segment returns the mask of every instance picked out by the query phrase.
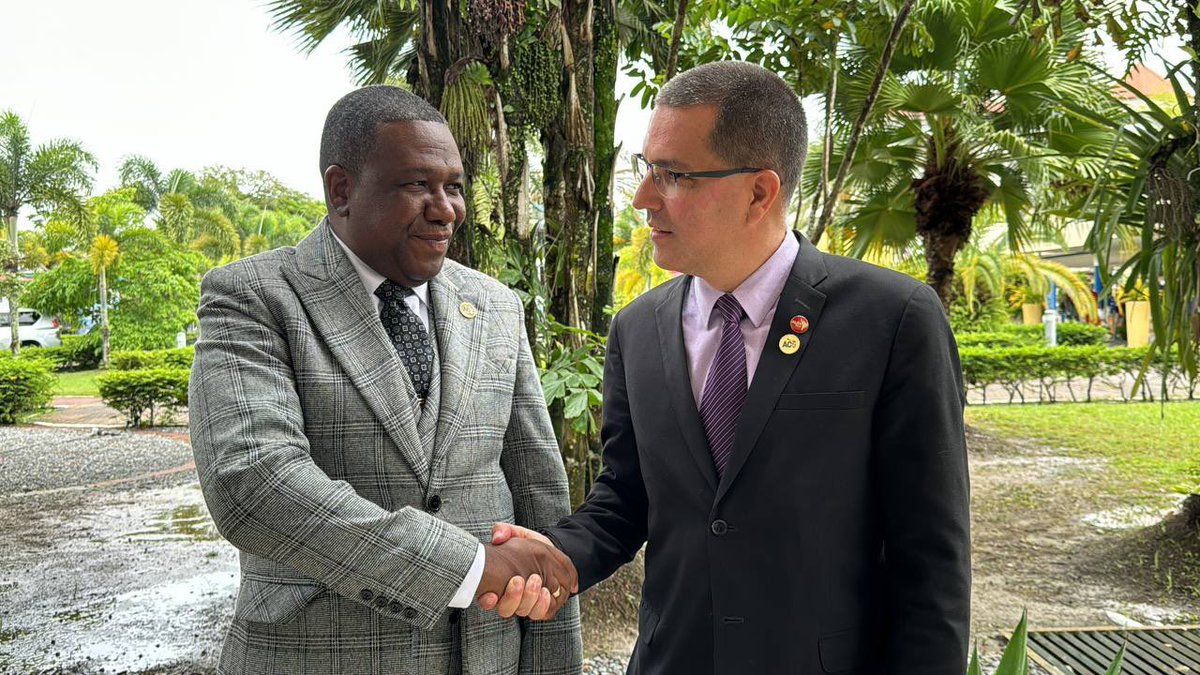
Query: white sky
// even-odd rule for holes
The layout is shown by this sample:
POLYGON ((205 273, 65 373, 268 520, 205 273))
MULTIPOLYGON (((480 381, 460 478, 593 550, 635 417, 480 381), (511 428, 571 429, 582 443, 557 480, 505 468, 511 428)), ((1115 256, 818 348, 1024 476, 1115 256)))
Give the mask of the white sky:
MULTIPOLYGON (((3 2, 4 35, 0 42, 0 110, 12 109, 25 120, 35 145, 62 136, 79 140, 100 162, 95 193, 116 185, 119 160, 132 152, 148 156, 166 171, 177 167, 194 171, 213 164, 268 171, 293 188, 321 198, 321 183, 316 167, 319 137, 325 114, 334 101, 354 87, 344 50, 351 42, 347 35, 336 35, 310 55, 299 54, 292 37, 271 30, 264 0, 43 0, 19 2, 3 2)), ((649 116, 632 98, 624 100, 618 117, 617 140, 627 152, 639 151, 649 116)), ((806 100, 811 122, 818 121, 819 107, 806 100)), ((627 92, 633 83, 622 75, 617 89, 627 92)))

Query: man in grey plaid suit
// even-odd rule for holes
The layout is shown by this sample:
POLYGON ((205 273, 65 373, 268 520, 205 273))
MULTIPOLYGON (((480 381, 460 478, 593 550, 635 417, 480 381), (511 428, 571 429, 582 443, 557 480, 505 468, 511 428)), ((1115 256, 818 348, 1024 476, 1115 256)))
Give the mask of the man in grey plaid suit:
POLYGON ((569 513, 567 483, 524 330, 522 306, 513 292, 485 275, 444 259, 452 231, 465 218, 460 152, 442 116, 431 105, 396 87, 366 87, 344 97, 330 110, 322 137, 321 158, 328 218, 295 248, 278 249, 213 270, 204 278, 199 315, 201 329, 190 388, 191 435, 201 486, 218 530, 241 551, 241 586, 219 664, 221 673, 578 674, 581 651, 574 571, 567 559, 545 546, 490 546, 491 524, 500 521, 541 528, 569 513), (529 614, 555 617, 533 624, 480 611, 473 598, 521 584, 542 588, 529 614))

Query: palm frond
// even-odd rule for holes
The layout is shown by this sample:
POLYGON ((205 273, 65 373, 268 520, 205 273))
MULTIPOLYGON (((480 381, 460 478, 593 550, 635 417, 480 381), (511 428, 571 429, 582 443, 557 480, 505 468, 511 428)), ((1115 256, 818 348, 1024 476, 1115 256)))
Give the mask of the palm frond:
POLYGON ((446 118, 452 134, 464 149, 470 149, 481 153, 490 146, 492 124, 488 106, 492 81, 487 68, 479 61, 470 61, 449 69, 441 104, 441 112, 446 118))

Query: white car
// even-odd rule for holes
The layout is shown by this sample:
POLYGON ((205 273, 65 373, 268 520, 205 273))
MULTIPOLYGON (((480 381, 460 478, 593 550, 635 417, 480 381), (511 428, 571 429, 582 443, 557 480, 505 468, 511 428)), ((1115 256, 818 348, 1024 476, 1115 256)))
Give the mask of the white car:
MULTIPOLYGON (((60 326, 56 320, 33 309, 20 309, 18 334, 21 347, 56 347, 62 344, 59 336, 60 326)), ((11 343, 10 315, 5 306, 0 314, 0 350, 9 350, 11 343)))

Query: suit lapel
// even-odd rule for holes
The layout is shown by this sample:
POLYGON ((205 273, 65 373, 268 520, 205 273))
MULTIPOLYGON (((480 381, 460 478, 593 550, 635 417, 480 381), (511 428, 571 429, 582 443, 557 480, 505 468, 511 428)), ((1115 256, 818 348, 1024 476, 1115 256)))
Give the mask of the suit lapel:
POLYGON ((356 271, 334 238, 327 222, 323 223, 296 247, 295 265, 283 267, 284 275, 293 286, 315 329, 406 460, 423 487, 429 483, 428 459, 422 447, 416 424, 412 389, 405 384, 408 377, 380 321, 356 271))
POLYGON ((826 269, 820 252, 802 236, 796 233, 801 246, 788 279, 785 284, 772 319, 771 327, 751 383, 735 435, 733 452, 717 491, 716 500, 720 501, 748 459, 777 403, 779 397, 807 350, 807 345, 821 324, 819 320, 826 296, 815 288, 826 276, 826 269), (803 315, 810 321, 810 330, 801 337, 800 351, 790 355, 781 352, 778 345, 782 336, 792 333, 789 320, 795 315, 803 315))
POLYGON ((476 386, 483 366, 484 342, 483 327, 489 319, 482 294, 467 284, 459 287, 453 263, 447 262, 440 273, 430 281, 430 298, 439 350, 440 372, 440 403, 432 464, 433 476, 441 476, 441 468, 463 425, 463 411, 474 404, 476 386), (464 316, 462 303, 470 303, 476 311, 472 317, 464 316))
POLYGON ((656 320, 668 397, 689 454, 698 469, 711 489, 717 490, 716 472, 692 390, 682 328, 682 311, 691 277, 685 277, 674 282, 674 286, 656 308, 656 320))

